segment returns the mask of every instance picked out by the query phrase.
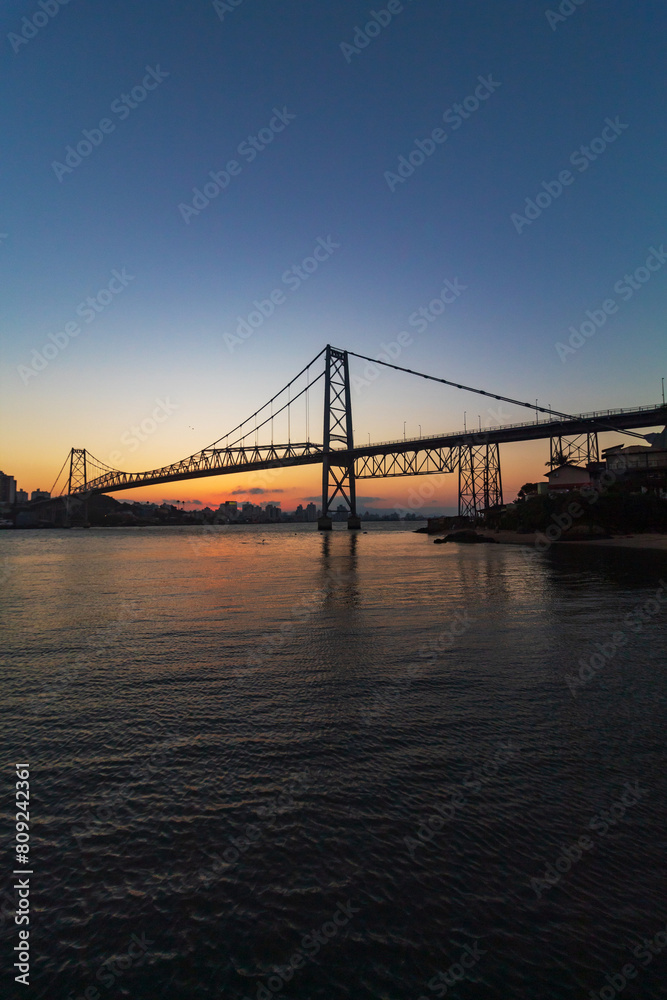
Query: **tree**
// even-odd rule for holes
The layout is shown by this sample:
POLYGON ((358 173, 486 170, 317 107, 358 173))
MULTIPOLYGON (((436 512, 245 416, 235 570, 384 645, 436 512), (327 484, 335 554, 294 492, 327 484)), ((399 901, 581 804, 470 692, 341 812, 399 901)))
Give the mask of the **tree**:
POLYGON ((556 450, 553 455, 553 458, 544 463, 546 466, 550 466, 552 469, 567 464, 569 459, 563 450, 556 450))
POLYGON ((524 500, 528 494, 537 492, 538 487, 538 483, 532 483, 528 482, 523 485, 518 492, 517 499, 524 500))

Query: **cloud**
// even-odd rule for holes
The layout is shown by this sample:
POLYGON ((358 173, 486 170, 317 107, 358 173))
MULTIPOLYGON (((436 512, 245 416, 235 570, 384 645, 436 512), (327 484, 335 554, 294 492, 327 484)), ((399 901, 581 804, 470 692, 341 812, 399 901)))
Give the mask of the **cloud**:
POLYGON ((196 506, 203 506, 202 501, 195 499, 163 499, 161 503, 172 505, 186 504, 190 504, 196 506))
POLYGON ((232 491, 232 496, 262 495, 271 495, 286 492, 282 489, 273 489, 269 490, 259 487, 254 487, 249 489, 240 489, 232 491))

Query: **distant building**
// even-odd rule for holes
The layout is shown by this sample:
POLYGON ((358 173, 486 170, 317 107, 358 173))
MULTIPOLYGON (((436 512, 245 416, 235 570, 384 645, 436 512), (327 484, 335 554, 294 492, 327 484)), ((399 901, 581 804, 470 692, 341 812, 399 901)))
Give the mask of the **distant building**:
POLYGON ((577 490, 584 486, 591 486, 591 476, 588 470, 570 463, 566 463, 553 469, 546 475, 547 483, 538 483, 538 493, 542 494, 550 492, 569 490, 577 490))
POLYGON ((316 506, 313 502, 311 502, 307 505, 305 513, 307 522, 316 522, 318 515, 318 511, 316 506))
POLYGON ((50 499, 50 492, 38 489, 31 492, 30 499, 32 501, 43 499, 50 499))
POLYGON ((27 491, 17 489, 16 494, 16 503, 24 503, 28 502, 29 497, 27 491))
POLYGON ((238 505, 236 501, 225 501, 219 505, 218 512, 226 521, 238 519, 238 505))
POLYGON ((5 503, 12 504, 16 502, 16 482, 15 478, 0 472, 0 503, 5 503))
POLYGON ((641 446, 629 446, 607 451, 605 455, 607 468, 617 474, 623 474, 627 472, 656 471, 667 469, 667 449, 641 446))

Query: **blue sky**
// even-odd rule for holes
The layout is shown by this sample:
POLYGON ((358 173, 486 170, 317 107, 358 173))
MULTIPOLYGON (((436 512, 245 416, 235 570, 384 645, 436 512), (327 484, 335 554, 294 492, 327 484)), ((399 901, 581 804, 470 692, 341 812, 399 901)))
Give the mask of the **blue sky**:
MULTIPOLYGON (((548 4, 505 1, 310 4, 245 0, 237 4, 187 2, 29 3, 9 1, 2 8, 3 141, 0 246, 4 421, 12 426, 0 464, 26 488, 48 488, 71 445, 84 446, 104 461, 120 450, 120 468, 151 468, 192 453, 226 432, 276 391, 327 343, 374 356, 403 330, 413 335, 397 363, 569 412, 658 402, 665 363, 664 305, 667 276, 664 165, 664 6, 650 0, 637 8, 616 0, 587 0, 580 4, 548 4), (168 417, 131 453, 118 442, 164 398, 172 402, 168 417), (246 341, 234 343, 238 323, 274 293, 275 308, 246 341), (213 172, 226 186, 194 213, 186 210, 213 172), (461 292, 421 324, 415 313, 441 297, 447 279, 461 292), (303 280, 285 276, 323 246, 316 270, 303 280), (592 317, 599 317, 593 335, 571 334, 592 317)), ((353 399, 357 439, 385 440, 409 434, 459 428, 466 413, 488 425, 485 402, 405 376, 385 374, 353 399)), ((516 487, 543 469, 547 445, 529 447, 505 480, 516 487)), ((317 493, 317 473, 309 471, 284 480, 288 497, 317 493)), ((220 498, 245 485, 237 477, 197 484, 194 493, 220 498)), ((366 492, 404 503, 408 481, 373 482, 366 492)), ((507 421, 524 416, 507 407, 507 421)))

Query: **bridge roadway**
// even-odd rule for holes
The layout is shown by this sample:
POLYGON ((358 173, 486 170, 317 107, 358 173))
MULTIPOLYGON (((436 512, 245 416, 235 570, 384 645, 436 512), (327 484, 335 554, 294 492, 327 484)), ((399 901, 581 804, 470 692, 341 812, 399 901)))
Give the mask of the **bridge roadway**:
MULTIPOLYGON (((663 405, 583 413, 570 420, 561 418, 551 421, 522 423, 472 431, 375 443, 350 449, 336 449, 328 453, 335 465, 344 465, 354 460, 356 479, 428 474, 438 472, 453 472, 456 468, 458 447, 525 441, 555 437, 572 437, 582 434, 667 425, 667 406, 663 405)), ((73 492, 87 494, 111 493, 145 486, 229 474, 322 463, 324 456, 323 446, 308 442, 299 444, 252 446, 205 450, 169 466, 138 473, 110 472, 86 483, 73 492)))

